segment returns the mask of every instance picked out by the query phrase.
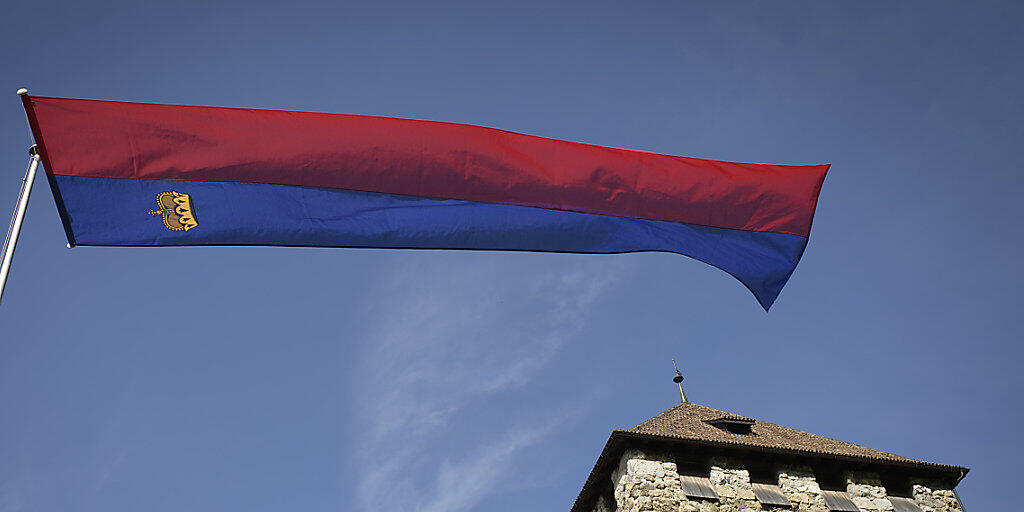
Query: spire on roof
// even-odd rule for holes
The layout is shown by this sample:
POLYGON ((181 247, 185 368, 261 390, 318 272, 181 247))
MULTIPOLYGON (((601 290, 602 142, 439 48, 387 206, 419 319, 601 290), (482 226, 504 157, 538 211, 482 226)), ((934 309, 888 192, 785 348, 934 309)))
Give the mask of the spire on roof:
POLYGON ((689 403, 684 392, 681 384, 684 379, 676 364, 674 357, 672 360, 673 364, 676 374, 673 378, 673 382, 677 383, 679 391, 680 397, 680 403, 689 403))

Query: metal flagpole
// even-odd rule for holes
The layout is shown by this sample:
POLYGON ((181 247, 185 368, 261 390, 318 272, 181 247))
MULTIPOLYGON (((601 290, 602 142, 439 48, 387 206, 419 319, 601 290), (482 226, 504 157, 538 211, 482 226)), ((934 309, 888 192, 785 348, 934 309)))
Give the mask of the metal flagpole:
POLYGON ((27 208, 28 203, 40 159, 34 144, 30 149, 30 162, 23 181, 17 206, 15 211, 4 243, 2 265, 0 265, 0 301, 1 301, 13 258, 15 248, 27 208))

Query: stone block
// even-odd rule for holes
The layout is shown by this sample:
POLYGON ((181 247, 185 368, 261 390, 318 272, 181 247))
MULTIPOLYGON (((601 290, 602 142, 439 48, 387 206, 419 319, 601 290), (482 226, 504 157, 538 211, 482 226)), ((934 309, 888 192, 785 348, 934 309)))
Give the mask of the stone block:
POLYGON ((731 486, 725 485, 715 485, 715 490, 721 498, 734 498, 737 496, 737 492, 735 488, 731 486))
POLYGON ((659 462, 639 459, 632 459, 627 462, 627 470, 628 474, 636 476, 656 476, 660 471, 663 477, 664 473, 664 470, 659 462))

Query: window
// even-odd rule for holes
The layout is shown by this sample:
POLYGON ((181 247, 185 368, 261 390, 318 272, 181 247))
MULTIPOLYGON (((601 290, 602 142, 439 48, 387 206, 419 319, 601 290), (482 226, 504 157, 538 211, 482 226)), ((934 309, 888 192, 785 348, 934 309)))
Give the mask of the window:
POLYGON ((820 467, 815 469, 815 479, 821 489, 825 490, 840 491, 846 491, 847 487, 847 481, 846 474, 842 471, 833 467, 820 467))
POLYGON ((755 422, 755 420, 725 417, 705 421, 709 424, 724 431, 734 434, 747 435, 753 435, 752 427, 755 422))
POLYGON ((889 500, 892 504, 894 508, 894 512, 922 512, 914 500, 904 497, 889 497, 889 500))
POLYGON ((894 474, 883 474, 880 481, 885 488, 887 496, 893 496, 907 498, 912 497, 912 487, 908 478, 904 475, 894 474))
POLYGON ((677 470, 680 475, 681 484, 684 494, 690 498, 695 498, 715 500, 719 500, 719 497, 711 484, 709 477, 710 471, 709 464, 705 461, 676 460, 677 470))
POLYGON ((859 510, 855 504, 852 501, 847 493, 842 491, 822 490, 823 495, 826 506, 830 511, 839 512, 858 512, 859 510))
POLYGON ((711 485, 709 478, 689 475, 680 475, 682 488, 687 497, 718 500, 719 497, 711 485))
POLYGON ((783 493, 778 484, 779 480, 779 472, 771 463, 763 461, 750 464, 747 468, 748 472, 755 496, 760 503, 764 506, 780 506, 790 508, 792 505, 783 493))
POLYGON ((779 481, 779 470, 772 465, 763 462, 759 463, 754 463, 747 466, 748 473, 751 481, 752 482, 777 485, 779 481))
POLYGON ((761 483, 752 483, 754 495, 762 505, 775 505, 787 507, 791 506, 790 501, 785 496, 778 485, 761 483))

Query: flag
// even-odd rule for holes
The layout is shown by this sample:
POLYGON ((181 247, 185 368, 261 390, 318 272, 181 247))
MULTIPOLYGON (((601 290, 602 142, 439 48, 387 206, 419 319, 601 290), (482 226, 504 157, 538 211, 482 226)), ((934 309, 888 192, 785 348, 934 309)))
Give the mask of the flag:
POLYGON ((576 143, 463 124, 354 115, 68 99, 24 95, 23 101, 69 244, 91 246, 247 245, 502 250, 584 253, 671 252, 692 257, 728 272, 748 287, 767 311, 796 267, 807 242, 817 199, 828 165, 807 166, 733 163, 576 143))

